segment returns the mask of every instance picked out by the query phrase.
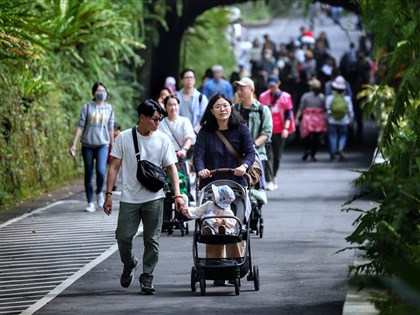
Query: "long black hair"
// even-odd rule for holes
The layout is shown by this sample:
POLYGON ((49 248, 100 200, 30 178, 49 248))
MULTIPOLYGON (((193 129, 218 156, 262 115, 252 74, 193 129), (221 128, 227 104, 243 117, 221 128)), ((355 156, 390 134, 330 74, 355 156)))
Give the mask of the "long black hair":
POLYGON ((231 114, 228 121, 228 129, 235 128, 241 124, 244 124, 245 122, 238 112, 234 109, 231 101, 229 97, 224 94, 218 93, 210 99, 202 118, 199 124, 204 128, 209 131, 214 132, 219 128, 217 121, 215 117, 212 113, 211 110, 216 102, 218 100, 222 98, 230 104, 231 108, 231 114))

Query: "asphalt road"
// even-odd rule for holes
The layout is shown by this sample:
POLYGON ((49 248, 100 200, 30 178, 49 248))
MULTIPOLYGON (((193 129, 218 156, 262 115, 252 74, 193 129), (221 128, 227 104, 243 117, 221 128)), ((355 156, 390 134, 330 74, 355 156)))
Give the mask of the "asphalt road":
MULTIPOLYGON (((170 314, 184 312, 195 314, 221 313, 240 314, 341 314, 347 288, 348 267, 352 264, 354 252, 350 250, 340 253, 335 253, 347 245, 344 239, 352 230, 352 223, 356 217, 355 213, 341 212, 341 205, 356 192, 350 182, 358 176, 353 170, 366 168, 370 162, 373 148, 366 147, 350 150, 346 162, 330 162, 326 151, 319 153, 319 162, 304 162, 300 160, 301 153, 299 149, 290 145, 286 153, 279 176, 280 180, 278 190, 269 193, 269 203, 264 209, 265 229, 263 239, 253 235, 252 246, 253 263, 260 267, 261 291, 255 291, 252 282, 247 282, 243 277, 240 296, 235 295, 233 286, 214 287, 208 281, 207 294, 203 297, 190 291, 190 270, 193 265, 191 233, 182 238, 178 230, 171 236, 161 235, 160 260, 156 270, 154 284, 158 293, 154 296, 140 296, 137 278, 129 289, 120 288, 119 279, 122 269, 117 252, 94 268, 35 314, 170 314)), ((135 252, 141 256, 141 237, 135 239, 135 252)), ((360 201, 360 207, 369 207, 369 201, 360 201)))

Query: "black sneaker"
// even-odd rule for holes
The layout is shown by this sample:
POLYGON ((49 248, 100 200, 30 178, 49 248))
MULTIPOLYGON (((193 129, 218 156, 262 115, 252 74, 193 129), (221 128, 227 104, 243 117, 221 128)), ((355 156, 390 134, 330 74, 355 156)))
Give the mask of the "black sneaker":
POLYGON ((141 289, 140 294, 145 295, 154 295, 155 293, 155 289, 153 285, 152 286, 152 282, 148 281, 143 281, 145 282, 140 282, 140 287, 141 289))
POLYGON ((130 286, 134 278, 134 274, 139 265, 139 261, 138 258, 134 258, 134 265, 133 265, 129 267, 124 266, 123 272, 120 279, 120 283, 122 287, 127 288, 130 286))

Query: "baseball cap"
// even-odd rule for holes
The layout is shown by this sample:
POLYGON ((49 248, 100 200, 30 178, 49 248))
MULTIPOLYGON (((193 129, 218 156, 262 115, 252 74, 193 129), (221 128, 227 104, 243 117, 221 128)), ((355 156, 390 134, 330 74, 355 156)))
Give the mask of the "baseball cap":
POLYGON ((234 87, 241 86, 248 86, 252 88, 253 89, 255 89, 254 82, 249 78, 245 77, 238 81, 234 81, 233 84, 234 87))
POLYGON ((270 87, 277 85, 277 84, 280 80, 278 76, 276 75, 270 75, 267 79, 267 85, 270 87))

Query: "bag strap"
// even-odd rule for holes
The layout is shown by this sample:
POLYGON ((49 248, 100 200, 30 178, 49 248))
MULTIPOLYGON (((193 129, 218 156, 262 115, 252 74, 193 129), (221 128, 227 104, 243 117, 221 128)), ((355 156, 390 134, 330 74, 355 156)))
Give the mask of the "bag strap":
POLYGON ((181 151, 182 149, 182 147, 176 137, 170 125, 166 119, 165 118, 165 122, 169 129, 173 137, 177 143, 180 148, 181 151))
POLYGON ((135 155, 137 159, 137 160, 139 163, 141 159, 140 158, 139 148, 138 143, 136 131, 136 127, 133 127, 132 129, 132 133, 134 145, 136 155, 135 153, 135 155))
POLYGON ((282 91, 280 89, 279 93, 277 93, 275 94, 273 99, 271 103, 269 105, 270 108, 273 106, 280 97, 282 95, 282 91))
MULTIPOLYGON (((247 109, 251 112, 258 112, 260 121, 259 132, 260 136, 261 135, 263 126, 263 105, 260 103, 258 106, 258 110, 252 109, 247 109)), ((242 105, 241 103, 237 103, 233 105, 234 109, 238 112, 241 113, 242 105)), ((274 103, 277 99, 276 99, 272 102, 274 103)), ((272 105, 269 105, 270 109, 271 108, 270 106, 272 105)), ((246 123, 249 124, 249 122, 246 123)))
POLYGON ((229 150, 236 158, 240 163, 243 163, 243 160, 234 148, 223 134, 218 130, 216 132, 217 135, 220 139, 225 145, 229 150))

